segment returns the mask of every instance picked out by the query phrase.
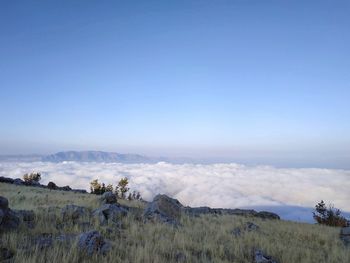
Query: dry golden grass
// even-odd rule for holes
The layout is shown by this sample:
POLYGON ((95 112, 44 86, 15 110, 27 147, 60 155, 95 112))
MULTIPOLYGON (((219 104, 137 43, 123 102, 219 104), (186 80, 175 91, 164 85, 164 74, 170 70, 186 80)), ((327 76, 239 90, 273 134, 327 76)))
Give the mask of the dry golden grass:
MULTIPOLYGON (((136 214, 131 214, 122 220, 122 227, 118 228, 112 225, 105 227, 94 225, 94 229, 99 231, 112 242, 112 251, 104 257, 98 256, 88 257, 79 251, 75 245, 67 246, 56 242, 52 248, 41 250, 29 247, 29 239, 44 233, 50 233, 57 235, 63 232, 68 233, 82 233, 81 227, 74 225, 67 225, 62 229, 57 229, 56 225, 62 223, 59 208, 69 204, 74 204, 83 206, 93 209, 99 206, 98 196, 68 192, 52 191, 45 189, 18 186, 0 183, 0 195, 4 196, 9 199, 10 207, 14 209, 33 209, 36 214, 36 227, 31 230, 22 225, 20 231, 4 232, 1 236, 2 245, 15 251, 15 262, 51 263, 78 262, 160 262, 176 262, 176 255, 181 252, 186 258, 186 262, 252 262, 252 248, 259 248, 282 263, 319 263, 328 262, 337 263, 350 263, 350 248, 346 248, 339 239, 339 228, 282 221, 273 221, 234 216, 217 216, 209 215, 193 218, 184 215, 181 220, 182 227, 174 228, 163 224, 143 223, 136 214), (240 237, 236 237, 230 232, 236 227, 242 227, 248 220, 260 226, 260 231, 244 232, 240 237), (47 207, 59 207, 55 212, 48 213, 47 207)), ((142 208, 143 204, 139 202, 122 201, 123 204, 134 207, 142 208)))

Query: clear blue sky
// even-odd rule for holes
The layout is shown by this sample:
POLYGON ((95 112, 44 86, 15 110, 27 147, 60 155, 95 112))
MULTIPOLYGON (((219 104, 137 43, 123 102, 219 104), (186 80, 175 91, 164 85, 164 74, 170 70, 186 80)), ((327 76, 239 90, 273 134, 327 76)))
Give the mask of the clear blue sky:
POLYGON ((0 154, 46 153, 69 149, 80 150, 91 149, 159 155, 246 160, 276 164, 290 160, 292 166, 298 159, 306 165, 335 166, 344 167, 350 160, 350 1, 187 1, 5 1, 0 1, 0 154))

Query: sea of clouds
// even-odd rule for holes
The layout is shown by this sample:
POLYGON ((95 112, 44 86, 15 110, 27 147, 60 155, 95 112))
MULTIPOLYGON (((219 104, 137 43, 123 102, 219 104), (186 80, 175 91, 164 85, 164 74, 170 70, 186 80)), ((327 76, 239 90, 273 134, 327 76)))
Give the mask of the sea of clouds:
POLYGON ((125 177, 129 179, 131 189, 139 191, 145 200, 151 200, 157 193, 163 193, 178 199, 183 205, 196 206, 204 206, 230 208, 254 208, 258 210, 267 210, 277 212, 285 219, 300 221, 312 222, 312 210, 316 203, 322 199, 333 204, 345 212, 350 212, 350 170, 321 169, 307 168, 303 169, 297 168, 276 168, 269 166, 248 166, 237 164, 173 164, 161 162, 156 164, 89 163, 69 162, 56 163, 44 162, 6 162, 0 164, 0 176, 20 178, 27 172, 38 171, 42 173, 42 183, 47 184, 50 180, 60 186, 69 185, 73 188, 89 189, 89 182, 96 178, 102 182, 116 184, 120 178, 125 177))

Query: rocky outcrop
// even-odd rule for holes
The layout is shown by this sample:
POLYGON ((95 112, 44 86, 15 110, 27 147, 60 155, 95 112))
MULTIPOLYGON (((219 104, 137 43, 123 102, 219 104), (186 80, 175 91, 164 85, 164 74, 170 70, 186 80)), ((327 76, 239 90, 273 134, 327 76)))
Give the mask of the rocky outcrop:
POLYGON ((105 255, 108 251, 109 252, 111 248, 111 244, 103 238, 103 236, 97 231, 89 231, 91 232, 83 233, 81 234, 78 239, 78 248, 82 251, 88 254, 88 255, 99 254, 105 255))
POLYGON ((89 216, 89 212, 87 208, 80 206, 72 205, 68 205, 64 207, 63 207, 61 211, 63 222, 69 222, 76 223, 83 220, 83 219, 88 217, 89 216))
POLYGON ((340 237, 344 244, 350 246, 350 226, 346 227, 344 227, 342 228, 340 233, 340 237))
POLYGON ((271 212, 265 211, 261 211, 259 212, 254 216, 259 217, 265 219, 271 219, 280 220, 280 217, 276 214, 271 212))
POLYGON ((254 253, 254 263, 279 263, 275 260, 270 256, 266 255, 260 250, 255 250, 254 253))
POLYGON ((199 207, 185 207, 181 209, 183 210, 182 211, 190 216, 198 216, 204 214, 210 214, 223 215, 225 214, 230 215, 247 216, 258 217, 266 219, 280 219, 280 218, 277 214, 270 212, 263 211, 259 212, 256 211, 251 209, 235 209, 221 208, 199 207))
POLYGON ((106 192, 102 194, 101 198, 101 202, 105 204, 115 204, 117 202, 117 198, 115 194, 111 192, 106 192))
POLYGON ((157 195, 153 200, 153 201, 148 204, 144 211, 143 217, 146 221, 150 220, 151 221, 158 221, 174 225, 178 225, 181 217, 181 210, 183 207, 181 203, 177 200, 169 197, 165 195, 157 195))
POLYGON ((40 184, 38 181, 33 180, 27 181, 23 181, 23 180, 19 178, 15 179, 4 177, 0 177, 0 183, 7 183, 17 185, 21 185, 35 187, 46 188, 52 190, 70 191, 78 193, 87 193, 87 191, 83 189, 73 189, 69 186, 65 186, 61 187, 58 186, 52 182, 48 182, 50 183, 47 185, 40 184))
POLYGON ((117 223, 121 218, 126 216, 128 212, 128 209, 118 204, 107 204, 103 205, 99 208, 93 211, 92 215, 101 225, 105 225, 111 222, 117 223))

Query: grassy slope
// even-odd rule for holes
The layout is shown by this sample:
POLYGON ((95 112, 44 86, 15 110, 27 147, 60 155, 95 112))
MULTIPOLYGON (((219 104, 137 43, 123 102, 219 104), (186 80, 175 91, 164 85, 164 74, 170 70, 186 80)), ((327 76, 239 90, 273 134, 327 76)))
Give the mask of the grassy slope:
MULTIPOLYGON (((175 262, 176 254, 180 252, 186 255, 187 262, 252 262, 251 252, 254 247, 263 249, 268 254, 283 263, 315 262, 319 263, 326 262, 343 263, 350 262, 350 249, 343 246, 339 239, 339 229, 322 226, 281 221, 265 221, 254 218, 249 218, 233 216, 203 216, 196 218, 182 217, 182 227, 175 229, 166 225, 149 223, 145 224, 134 215, 130 215, 124 219, 122 228, 112 233, 107 232, 107 228, 95 225, 95 229, 99 230, 107 238, 112 241, 113 250, 102 260, 107 262, 175 262), (245 233, 240 237, 235 237, 231 234, 232 228, 243 226, 246 221, 253 222, 261 227, 261 231, 245 233)), ((39 188, 23 187, 0 183, 0 195, 4 196, 9 199, 10 207, 14 209, 33 209, 37 216, 37 226, 33 229, 28 229, 22 226, 21 231, 4 233, 0 237, 1 241, 5 247, 9 247, 16 251, 16 262, 51 262, 102 262, 97 256, 89 258, 78 252, 75 246, 66 247, 56 243, 53 248, 42 251, 25 250, 17 247, 25 247, 29 238, 44 233, 52 233, 57 235, 61 232, 55 227, 57 223, 61 223, 60 211, 49 214, 46 208, 53 206, 62 207, 67 204, 73 204, 85 206, 93 209, 99 207, 98 197, 93 195, 48 190, 39 188)), ((62 231, 68 233, 80 233, 81 229, 76 226, 66 226, 62 231)), ((123 201, 125 205, 142 208, 142 203, 123 201)))

